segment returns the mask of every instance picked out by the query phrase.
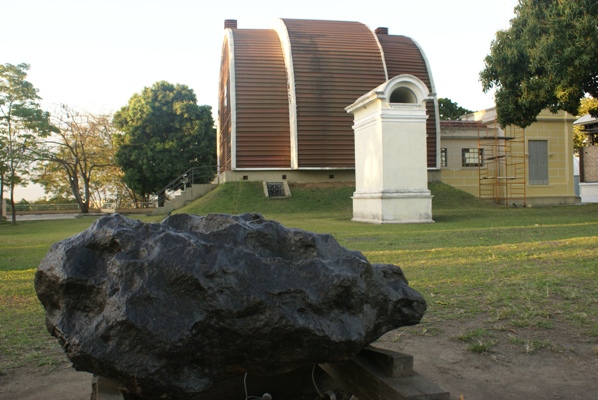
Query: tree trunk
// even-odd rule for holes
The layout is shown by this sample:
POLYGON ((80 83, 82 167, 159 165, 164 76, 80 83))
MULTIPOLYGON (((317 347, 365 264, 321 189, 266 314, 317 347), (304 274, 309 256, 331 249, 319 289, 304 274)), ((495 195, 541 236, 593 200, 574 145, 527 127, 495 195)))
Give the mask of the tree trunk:
POLYGON ((11 221, 13 225, 16 225, 16 212, 14 198, 15 174, 14 156, 13 147, 12 129, 10 120, 10 116, 9 114, 8 123, 9 140, 8 145, 9 154, 10 158, 9 160, 10 182, 9 180, 10 188, 10 194, 11 214, 12 218, 11 221))
POLYGON ((12 144, 9 142, 9 148, 11 156, 10 165, 10 193, 11 215, 11 221, 13 225, 16 225, 16 212, 14 198, 15 175, 15 170, 13 156, 12 148, 12 144))
POLYGON ((72 193, 76 200, 80 210, 80 213, 87 214, 89 210, 88 204, 85 201, 80 194, 79 187, 79 181, 76 175, 76 171, 72 173, 65 167, 66 170, 69 177, 69 183, 72 193))
POLYGON ((4 203, 4 197, 3 193, 4 187, 4 177, 2 176, 0 176, 0 221, 3 221, 4 219, 4 208, 5 210, 4 203))
POLYGON ((11 221, 12 225, 16 225, 16 211, 14 199, 14 184, 11 184, 10 189, 10 195, 11 213, 11 217, 12 217, 11 221))
POLYGON ((91 177, 86 175, 83 177, 84 183, 84 197, 82 200, 81 209, 81 213, 89 213, 89 205, 91 196, 90 189, 90 182, 89 184, 91 177))
POLYGON ((3 192, 4 190, 4 175, 0 176, 0 222, 5 220, 6 219, 5 212, 5 204, 3 192))

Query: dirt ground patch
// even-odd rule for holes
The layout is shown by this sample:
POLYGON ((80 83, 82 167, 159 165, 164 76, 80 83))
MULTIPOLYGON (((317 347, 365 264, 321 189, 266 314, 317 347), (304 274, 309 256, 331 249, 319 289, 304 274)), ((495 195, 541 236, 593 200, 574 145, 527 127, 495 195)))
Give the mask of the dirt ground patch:
MULTIPOLYGON (((468 328, 455 323, 443 324, 442 332, 428 333, 421 325, 389 332, 378 341, 375 346, 411 354, 414 358, 414 369, 451 393, 451 399, 473 399, 514 400, 548 399, 587 400, 596 399, 598 392, 598 355, 595 341, 573 331, 547 330, 523 332, 497 331, 492 333, 496 344, 490 351, 479 353, 469 350, 466 342, 456 338, 468 328), (529 341, 512 339, 528 337, 529 341)), ((6 375, 0 377, 0 399, 39 400, 51 399, 72 400, 88 400, 91 392, 91 374, 74 371, 66 360, 51 371, 30 367, 9 370, 6 375)))
POLYGON ((13 400, 90 400, 91 392, 92 375, 88 373, 78 372, 73 369, 65 357, 65 362, 50 370, 31 367, 27 367, 10 370, 6 375, 0 376, 0 399, 13 400))
POLYGON ((451 394, 451 399, 491 399, 495 400, 532 399, 547 399, 588 400, 598 398, 598 356, 595 343, 588 342, 587 336, 578 336, 573 332, 558 331, 524 332, 501 331, 494 333, 495 346, 486 352, 478 353, 468 349, 468 344, 458 339, 467 328, 455 324, 444 326, 441 334, 422 334, 422 327, 412 327, 405 331, 399 330, 388 333, 376 343, 376 346, 414 355, 414 370, 437 383, 451 394), (513 338, 525 337, 530 338, 525 341, 513 338))

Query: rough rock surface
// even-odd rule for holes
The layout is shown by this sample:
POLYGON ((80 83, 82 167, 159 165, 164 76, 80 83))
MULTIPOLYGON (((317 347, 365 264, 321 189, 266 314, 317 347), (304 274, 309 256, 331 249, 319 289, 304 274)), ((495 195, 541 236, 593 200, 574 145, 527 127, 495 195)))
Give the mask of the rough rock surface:
POLYGON ((274 375, 312 364, 347 360, 386 332, 401 326, 418 324, 426 309, 425 300, 408 285, 399 267, 388 265, 371 265, 361 253, 345 249, 330 236, 287 228, 258 214, 193 216, 184 214, 170 216, 161 223, 149 224, 115 214, 98 219, 88 230, 54 245, 41 263, 35 277, 35 289, 46 311, 48 331, 58 338, 75 368, 119 381, 127 391, 141 398, 196 398, 215 383, 232 375, 246 372, 262 375, 274 375))

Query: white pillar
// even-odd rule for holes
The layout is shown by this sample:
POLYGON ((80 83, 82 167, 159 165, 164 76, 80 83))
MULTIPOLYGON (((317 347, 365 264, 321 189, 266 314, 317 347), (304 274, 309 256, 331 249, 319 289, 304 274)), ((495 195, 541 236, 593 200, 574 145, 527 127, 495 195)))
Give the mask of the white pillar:
POLYGON ((374 223, 432 223, 432 197, 427 185, 426 100, 431 99, 424 82, 411 75, 399 75, 361 97, 345 110, 354 114, 356 191, 353 196, 353 220, 374 223))

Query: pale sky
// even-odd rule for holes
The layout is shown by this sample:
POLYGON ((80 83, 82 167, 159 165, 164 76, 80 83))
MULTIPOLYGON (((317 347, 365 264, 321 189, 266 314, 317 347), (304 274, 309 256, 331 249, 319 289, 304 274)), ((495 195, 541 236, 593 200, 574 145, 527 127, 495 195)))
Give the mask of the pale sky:
MULTIPOLYGON (((473 111, 494 106, 492 94, 483 94, 478 78, 496 31, 507 29, 518 0, 424 0, 416 1, 394 0, 385 2, 305 0, 301 1, 223 1, 173 0, 164 1, 112 0, 95 1, 83 0, 0 0, 0 9, 2 13, 2 44, 0 48, 0 63, 27 63, 31 65, 28 78, 38 89, 45 109, 52 111, 59 104, 66 104, 80 110, 95 113, 111 113, 126 105, 132 95, 160 80, 187 85, 195 91, 200 105, 209 105, 217 112, 218 81, 224 19, 237 19, 239 29, 269 29, 276 18, 287 18, 356 21, 366 24, 370 29, 389 27, 389 34, 410 36, 423 48, 431 67, 438 97, 446 97, 473 111)), ((19 190, 17 198, 38 199, 44 192, 19 190)))

